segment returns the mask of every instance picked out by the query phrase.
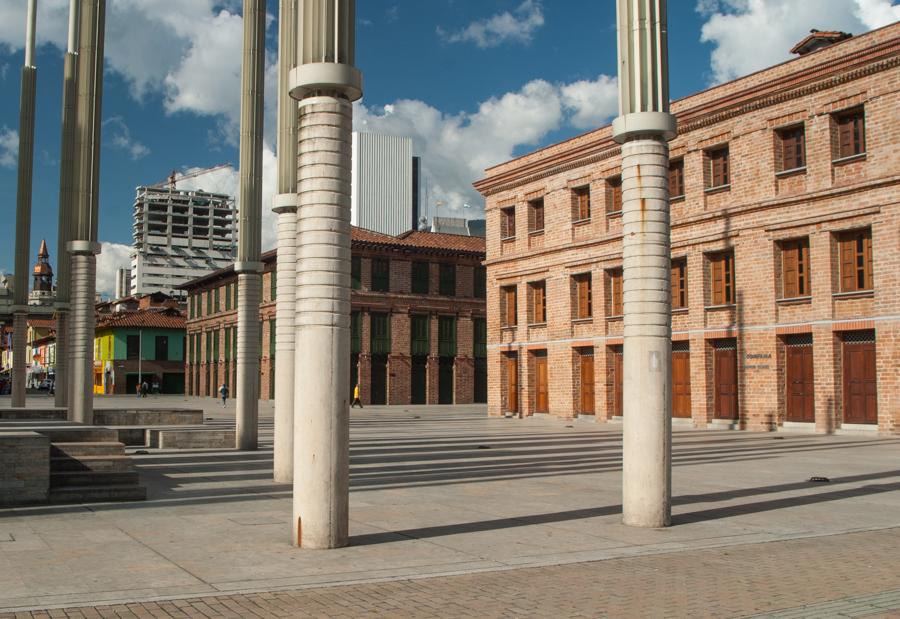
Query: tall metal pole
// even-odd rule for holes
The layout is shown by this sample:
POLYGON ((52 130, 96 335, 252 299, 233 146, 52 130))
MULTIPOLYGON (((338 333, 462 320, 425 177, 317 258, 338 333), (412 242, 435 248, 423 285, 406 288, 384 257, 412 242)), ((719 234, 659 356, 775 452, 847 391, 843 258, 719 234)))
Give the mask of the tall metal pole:
POLYGON ((349 406, 347 385, 350 377, 350 230, 352 102, 362 96, 362 73, 354 66, 355 46, 355 0, 301 0, 298 16, 298 65, 291 73, 291 97, 300 101, 298 184, 298 283, 295 312, 296 348, 304 353, 295 357, 294 476, 292 543, 303 548, 336 548, 348 544, 349 506, 349 406))
POLYGON ((96 256, 101 250, 97 242, 100 148, 105 22, 105 0, 82 0, 81 22, 79 40, 74 169, 73 176, 76 195, 76 208, 73 226, 73 239, 68 246, 71 256, 70 268, 71 286, 70 343, 70 388, 69 419, 90 425, 93 420, 93 344, 95 329, 96 256))
POLYGON ((30 253, 31 215, 33 168, 35 110, 36 69, 34 64, 36 0, 29 0, 27 7, 25 55, 21 76, 17 190, 14 287, 13 294, 13 355, 11 403, 14 407, 25 406, 26 376, 26 349, 29 276, 28 262, 30 253))
POLYGON ((56 407, 69 407, 69 313, 70 283, 68 243, 72 240, 74 197, 73 177, 74 157, 78 46, 78 35, 80 0, 70 0, 68 38, 67 51, 64 58, 64 73, 61 144, 57 258, 56 324, 55 401, 56 407))
POLYGON ((296 62, 297 14, 297 0, 280 0, 279 25, 279 47, 278 126, 277 145, 278 167, 278 193, 274 199, 273 209, 278 218, 275 383, 274 448, 274 481, 286 483, 293 481, 294 353, 295 331, 294 321, 296 286, 296 244, 297 168, 297 102, 290 97, 290 74, 296 62))
POLYGON ((645 527, 669 526, 671 513, 671 310, 670 287, 670 230, 668 184, 668 141, 676 135, 675 117, 669 114, 666 9, 666 0, 617 0, 620 115, 613 123, 613 137, 622 144, 623 230, 624 371, 623 376, 623 520, 626 525, 645 527))
POLYGON ((238 254, 235 271, 238 275, 239 301, 237 311, 237 364, 236 447, 245 451, 258 448, 258 409, 260 366, 260 343, 258 333, 262 265, 260 261, 261 243, 262 150, 266 0, 243 0, 243 50, 241 90, 240 149, 240 200, 238 254))

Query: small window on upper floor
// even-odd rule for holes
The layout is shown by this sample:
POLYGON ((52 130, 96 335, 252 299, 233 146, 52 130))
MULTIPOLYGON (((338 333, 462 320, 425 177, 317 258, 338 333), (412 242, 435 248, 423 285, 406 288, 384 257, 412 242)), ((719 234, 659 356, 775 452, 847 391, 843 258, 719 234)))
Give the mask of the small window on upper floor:
POLYGON ((500 314, 502 327, 512 327, 517 325, 517 288, 514 284, 510 286, 505 286, 500 289, 500 314))
POLYGON ((833 159, 836 161, 865 154, 866 150, 864 107, 858 107, 850 110, 846 110, 832 115, 832 139, 833 159))
POLYGON ((808 237, 788 240, 780 242, 782 262, 782 298, 787 299, 810 296, 811 292, 810 277, 809 242, 808 237))
POLYGON ((473 296, 476 298, 486 298, 486 269, 482 266, 476 266, 473 270, 473 296))
POLYGON ((378 292, 390 292, 390 265, 388 259, 380 258, 375 258, 371 260, 372 280, 372 290, 378 292))
POLYGON ((456 296, 456 265, 452 264, 441 263, 439 269, 439 294, 443 296, 456 296))
POLYGON ((546 299, 546 282, 542 280, 543 281, 533 282, 528 285, 529 297, 529 324, 545 324, 547 321, 546 308, 547 310, 546 299))
POLYGON ((356 290, 361 289, 361 258, 358 256, 351 256, 351 289, 356 290))
POLYGON ((684 158, 670 161, 669 170, 669 196, 671 200, 684 197, 685 190, 684 179, 684 158))
POLYGON ((606 179, 606 212, 607 216, 617 216, 622 214, 622 180, 620 175, 606 179))
POLYGON ((841 292, 851 292, 873 290, 873 260, 871 228, 865 228, 841 233, 837 236, 840 268, 840 280, 841 292))
POLYGON ((584 319, 588 319, 592 317, 592 273, 582 273, 572 276, 573 285, 574 307, 574 316, 576 320, 584 319))
POLYGON ((729 150, 728 145, 711 149, 704 152, 705 167, 705 184, 707 189, 712 189, 728 187, 730 184, 729 150))
POLYGON ((799 170, 806 167, 805 137, 805 129, 803 123, 791 127, 780 129, 775 132, 776 138, 776 172, 799 170))
POLYGON ((680 309, 687 308, 687 262, 685 258, 673 259, 671 262, 670 285, 671 293, 671 304, 673 309, 680 309))
POLYGON ((591 219, 590 187, 586 184, 585 186, 577 187, 572 190, 573 213, 573 222, 584 222, 591 219))
POLYGON ((710 301, 712 306, 731 305, 735 303, 734 253, 731 251, 709 254, 708 259, 710 267, 710 301))
POLYGON ((515 206, 512 206, 500 209, 501 240, 514 239, 516 235, 516 225, 515 206))
POLYGON ((607 317, 619 317, 623 315, 623 268, 615 268, 607 271, 607 279, 609 291, 608 298, 609 303, 607 317))
POLYGON ((416 261, 411 264, 411 292, 415 294, 429 294, 430 266, 430 262, 416 261))
POLYGON ((528 201, 528 215, 529 233, 540 233, 544 231, 545 222, 544 207, 544 199, 541 198, 528 201))

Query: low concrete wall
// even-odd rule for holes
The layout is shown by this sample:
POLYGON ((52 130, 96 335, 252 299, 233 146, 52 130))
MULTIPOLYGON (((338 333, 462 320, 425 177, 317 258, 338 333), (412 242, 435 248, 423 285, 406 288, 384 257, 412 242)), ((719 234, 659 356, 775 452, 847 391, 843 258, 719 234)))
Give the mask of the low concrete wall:
POLYGON ((10 506, 40 503, 46 503, 48 499, 50 472, 50 441, 46 436, 32 431, 0 431, 0 506, 10 506))
POLYGON ((178 449, 235 448, 235 431, 231 429, 210 429, 182 430, 159 430, 156 439, 159 448, 178 449))
POLYGON ((67 410, 64 408, 56 408, 52 407, 46 408, 34 408, 16 407, 14 408, 0 408, 0 421, 26 420, 57 421, 65 421, 67 418, 67 410))
POLYGON ((145 409, 136 408, 132 409, 95 409, 93 420, 95 425, 116 426, 145 426, 168 425, 194 425, 203 423, 204 411, 199 409, 145 409))

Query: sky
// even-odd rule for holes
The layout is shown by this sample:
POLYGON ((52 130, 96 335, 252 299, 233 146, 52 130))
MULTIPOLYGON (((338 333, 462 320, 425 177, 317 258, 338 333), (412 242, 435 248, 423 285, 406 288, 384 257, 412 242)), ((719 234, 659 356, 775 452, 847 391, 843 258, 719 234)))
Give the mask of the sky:
MULTIPOLYGON (((484 201, 472 187, 486 167, 604 125, 617 114, 615 1, 605 0, 357 0, 357 65, 364 74, 364 98, 355 105, 354 129, 410 136, 423 163, 430 214, 480 217, 484 201)), ((237 194, 238 126, 242 20, 240 0, 108 0, 101 159, 98 291, 112 293, 116 268, 129 264, 134 187, 164 181, 173 169, 181 172, 223 164, 232 165, 180 183, 179 187, 237 194)), ((790 48, 813 28, 859 34, 900 20, 900 4, 894 0, 670 0, 669 5, 670 92, 674 100, 788 59, 790 48)), ((31 253, 46 239, 55 265, 62 77, 69 0, 39 0, 37 23, 37 96, 31 253)), ((0 0, 0 272, 10 272, 13 267, 20 73, 24 57, 25 0, 0 0)), ((278 9, 276 0, 268 0, 263 207, 263 247, 275 246, 274 217, 270 209, 276 182, 275 143, 278 9)))

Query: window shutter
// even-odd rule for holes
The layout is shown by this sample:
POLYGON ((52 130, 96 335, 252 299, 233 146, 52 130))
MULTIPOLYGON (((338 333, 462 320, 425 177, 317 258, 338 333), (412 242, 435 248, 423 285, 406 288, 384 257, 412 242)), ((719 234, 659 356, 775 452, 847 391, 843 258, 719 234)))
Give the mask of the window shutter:
POLYGON ((859 154, 865 151, 864 119, 863 112, 861 111, 854 115, 852 123, 853 125, 853 135, 854 143, 853 154, 859 154))
POLYGON ((838 119, 839 147, 839 157, 842 158, 852 156, 854 154, 854 130, 852 117, 842 117, 838 119))
POLYGON ((500 213, 501 225, 501 238, 508 238, 512 236, 510 229, 510 214, 508 209, 501 209, 500 213))
POLYGON ((842 292, 848 292, 856 290, 856 271, 855 248, 855 239, 844 235, 839 242, 841 289, 842 292))
POLYGON ((866 290, 873 289, 873 265, 872 246, 871 231, 867 231, 862 235, 863 241, 864 284, 866 290))
POLYGON ((712 305, 725 305, 724 267, 724 256, 717 256, 711 259, 712 298, 712 305))
POLYGON ((798 294, 801 296, 808 296, 811 290, 810 285, 809 264, 809 247, 808 238, 799 242, 798 261, 798 294))
POLYGON ((618 270, 610 273, 611 301, 610 316, 619 316, 623 314, 622 285, 622 270, 618 270))
POLYGON ((798 276, 798 243, 795 241, 784 244, 782 252, 783 266, 783 298, 792 298, 800 296, 798 276))

